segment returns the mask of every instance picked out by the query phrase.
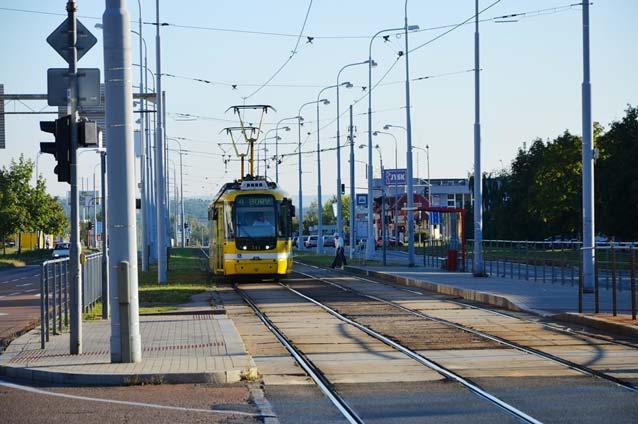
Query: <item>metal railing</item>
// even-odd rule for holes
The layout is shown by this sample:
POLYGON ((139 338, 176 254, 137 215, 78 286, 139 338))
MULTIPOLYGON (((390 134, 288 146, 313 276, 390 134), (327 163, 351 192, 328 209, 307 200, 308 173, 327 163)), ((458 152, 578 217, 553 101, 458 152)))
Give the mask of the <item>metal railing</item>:
MULTIPOLYGON (((41 336, 41 348, 44 349, 45 343, 49 341, 51 333, 58 336, 69 325, 70 303, 70 263, 68 257, 42 262, 41 269, 40 300, 41 336)), ((82 298, 83 304, 81 309, 85 312, 91 310, 101 300, 102 290, 102 253, 94 253, 85 256, 82 262, 82 298)))
MULTIPOLYGON (((554 285, 579 286, 579 311, 583 311, 582 262, 582 241, 523 241, 501 240, 483 240, 483 248, 484 270, 490 275, 506 278, 546 283, 554 285)), ((594 313, 600 313, 600 290, 608 290, 611 297, 611 312, 615 317, 618 312, 618 293, 629 292, 632 318, 636 320, 636 257, 638 250, 638 243, 605 242, 595 245, 596 263, 594 289, 594 313)), ((467 240, 467 268, 472 270, 472 240, 467 240)))

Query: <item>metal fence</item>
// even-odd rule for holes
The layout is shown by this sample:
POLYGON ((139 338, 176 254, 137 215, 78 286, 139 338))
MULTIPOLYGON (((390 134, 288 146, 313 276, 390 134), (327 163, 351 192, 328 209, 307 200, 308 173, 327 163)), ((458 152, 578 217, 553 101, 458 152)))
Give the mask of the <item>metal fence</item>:
MULTIPOLYGON (((484 240, 482 244, 484 269, 487 274, 507 278, 546 283, 575 286, 579 287, 579 309, 582 313, 582 242, 574 241, 523 241, 501 240, 484 240)), ((598 243, 595 248, 596 262, 594 288, 594 312, 600 313, 600 293, 603 289, 611 292, 611 313, 616 317, 618 310, 618 296, 630 296, 632 319, 636 320, 636 256, 638 252, 638 243, 628 243, 611 242, 607 243, 598 243)), ((472 245, 474 240, 467 240, 466 268, 473 271, 472 245)))
MULTIPOLYGON (((56 335, 69 325, 70 303, 70 263, 68 257, 42 262, 41 269, 40 304, 41 318, 41 349, 48 342, 51 334, 56 335)), ((101 298, 102 292, 102 253, 94 253, 85 256, 82 265, 82 298, 82 310, 86 312, 92 309, 101 298)))

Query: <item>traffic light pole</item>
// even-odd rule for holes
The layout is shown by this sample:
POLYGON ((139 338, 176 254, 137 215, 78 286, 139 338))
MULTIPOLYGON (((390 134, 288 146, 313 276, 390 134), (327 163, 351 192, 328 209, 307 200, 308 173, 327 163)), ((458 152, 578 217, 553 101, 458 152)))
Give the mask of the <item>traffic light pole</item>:
POLYGON ((68 111, 71 121, 71 139, 69 155, 71 173, 71 228, 70 251, 70 292, 71 302, 70 325, 70 354, 82 354, 82 277, 80 267, 80 254, 81 250, 80 237, 79 206, 77 160, 78 137, 77 98, 78 89, 77 70, 77 33, 76 4, 74 0, 68 0, 66 9, 71 27, 69 34, 69 41, 71 56, 69 64, 69 85, 68 111))

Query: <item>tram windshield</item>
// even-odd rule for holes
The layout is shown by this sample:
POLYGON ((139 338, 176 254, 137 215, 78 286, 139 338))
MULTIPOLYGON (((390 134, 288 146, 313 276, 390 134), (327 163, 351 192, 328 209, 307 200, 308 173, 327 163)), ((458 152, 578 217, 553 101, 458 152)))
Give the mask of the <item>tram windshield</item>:
POLYGON ((236 233, 237 237, 258 238, 272 238, 276 237, 276 225, 275 200, 273 196, 267 195, 245 195, 236 197, 235 203, 236 233))

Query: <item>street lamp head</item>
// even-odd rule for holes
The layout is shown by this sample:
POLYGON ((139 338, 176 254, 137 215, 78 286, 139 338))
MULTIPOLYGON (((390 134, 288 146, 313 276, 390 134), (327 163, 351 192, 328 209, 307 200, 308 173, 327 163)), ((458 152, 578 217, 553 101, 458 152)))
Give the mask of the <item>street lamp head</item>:
POLYGON ((368 146, 365 144, 360 144, 358 147, 361 149, 365 148, 368 146))
POLYGON ((285 131, 290 131, 290 127, 288 126, 286 126, 281 129, 285 131))
POLYGON ((379 132, 378 131, 374 131, 373 134, 375 136, 379 135, 379 132))
POLYGON ((366 62, 369 63, 371 67, 375 67, 379 64, 377 62, 372 59, 366 62))
POLYGON ((408 31, 412 31, 419 30, 419 25, 410 25, 407 27, 408 31))
POLYGON ((353 86, 353 84, 352 83, 348 81, 349 82, 345 82, 340 85, 344 86, 346 88, 352 88, 353 86))
POLYGON ((331 102, 327 99, 321 99, 320 102, 324 104, 325 105, 331 104, 329 103, 331 102))
POLYGON ((388 130, 393 126, 389 124, 385 124, 383 127, 384 130, 388 130))

